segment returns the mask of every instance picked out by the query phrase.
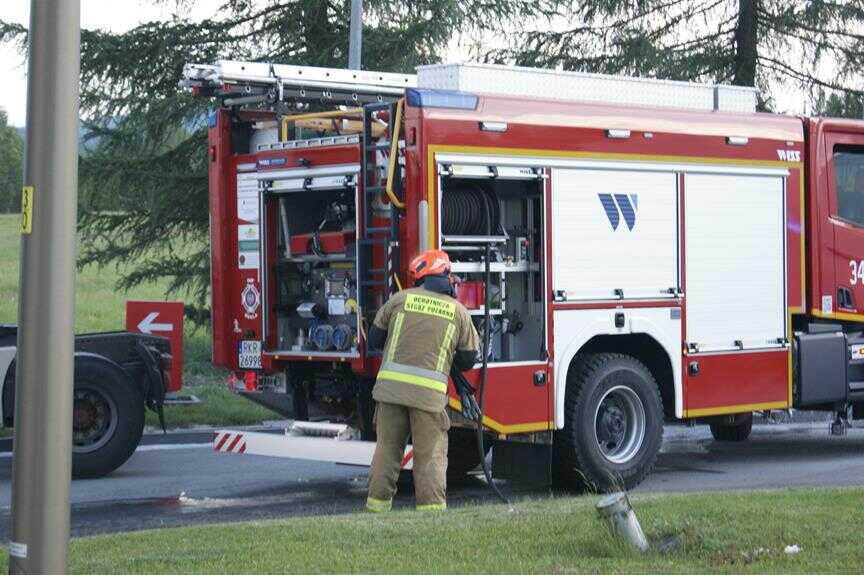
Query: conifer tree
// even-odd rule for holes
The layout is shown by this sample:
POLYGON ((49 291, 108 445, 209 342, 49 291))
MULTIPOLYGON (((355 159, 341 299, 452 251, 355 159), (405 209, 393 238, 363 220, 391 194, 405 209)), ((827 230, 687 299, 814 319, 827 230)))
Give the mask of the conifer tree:
POLYGON ((22 183, 23 142, 16 129, 8 125, 8 117, 5 110, 0 109, 0 213, 9 213, 20 209, 20 198, 22 183))
POLYGON ((521 36, 510 48, 494 54, 497 59, 512 60, 525 65, 681 80, 706 81, 758 87, 762 96, 761 107, 771 108, 771 94, 776 90, 802 89, 816 100, 835 93, 842 99, 848 95, 860 99, 863 89, 861 72, 864 61, 864 0, 570 0, 563 17, 553 31, 538 29, 521 36))

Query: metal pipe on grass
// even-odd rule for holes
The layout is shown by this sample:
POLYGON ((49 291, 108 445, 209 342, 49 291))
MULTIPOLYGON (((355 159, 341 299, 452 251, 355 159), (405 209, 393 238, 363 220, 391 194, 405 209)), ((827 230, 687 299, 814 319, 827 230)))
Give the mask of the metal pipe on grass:
POLYGON ((618 492, 603 497, 596 506, 599 515, 605 519, 613 536, 620 538, 630 546, 642 552, 649 551, 649 543, 633 510, 627 494, 623 492, 618 492))

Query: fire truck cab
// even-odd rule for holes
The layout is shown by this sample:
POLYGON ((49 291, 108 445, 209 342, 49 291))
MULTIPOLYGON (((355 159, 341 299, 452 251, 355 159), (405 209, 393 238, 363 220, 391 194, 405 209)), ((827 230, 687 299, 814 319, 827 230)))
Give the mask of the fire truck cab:
MULTIPOLYGON (((857 328, 864 319, 864 123, 757 113, 754 89, 471 64, 420 67, 416 76, 236 62, 187 66, 185 87, 220 101, 211 117, 209 141, 214 363, 232 370, 236 391, 296 421, 284 437, 222 432, 215 437, 217 450, 363 463, 371 457, 373 403, 370 394, 380 358, 365 347, 365 330, 384 301, 409 280, 403 263, 425 248, 443 248, 452 258, 456 297, 471 311, 481 335, 490 335, 484 429, 496 441, 495 461, 506 459, 508 445, 551 444, 556 476, 573 485, 603 490, 637 485, 654 466, 665 420, 709 422, 717 440, 742 440, 749 436, 753 412, 797 408, 835 412, 834 432, 841 432, 849 416, 864 417, 864 342, 857 328), (364 452, 342 455, 346 439, 365 440, 364 452)), ((462 473, 480 462, 451 385, 451 472, 462 473)), ((467 376, 478 385, 480 368, 467 376)))

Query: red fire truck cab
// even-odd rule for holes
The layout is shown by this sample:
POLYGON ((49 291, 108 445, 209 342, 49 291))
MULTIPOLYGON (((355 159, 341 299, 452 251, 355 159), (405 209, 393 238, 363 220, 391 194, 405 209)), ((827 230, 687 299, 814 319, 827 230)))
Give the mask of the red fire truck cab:
MULTIPOLYGON (((755 113, 754 90, 497 66, 447 65, 422 67, 416 76, 221 61, 215 66, 188 65, 185 84, 200 95, 217 97, 221 106, 211 115, 209 139, 214 362, 233 371, 236 391, 298 421, 285 438, 217 434, 218 450, 273 454, 302 435, 332 435, 311 449, 296 447, 292 456, 337 460, 334 438, 373 440, 371 390, 380 359, 365 346, 364 331, 386 298, 409 281, 404 263, 424 248, 443 248, 452 258, 458 298, 470 309, 480 333, 490 335, 484 427, 504 459, 508 442, 553 444, 554 469, 563 480, 599 489, 635 485, 653 468, 665 421, 695 420, 709 424, 717 440, 743 440, 749 435, 753 412, 795 408, 834 411, 838 433, 849 416, 864 417, 864 342, 857 327, 864 321, 864 123, 755 113)), ((451 386, 451 471, 464 472, 480 461, 451 386)), ((479 368, 467 373, 478 384, 479 368)))

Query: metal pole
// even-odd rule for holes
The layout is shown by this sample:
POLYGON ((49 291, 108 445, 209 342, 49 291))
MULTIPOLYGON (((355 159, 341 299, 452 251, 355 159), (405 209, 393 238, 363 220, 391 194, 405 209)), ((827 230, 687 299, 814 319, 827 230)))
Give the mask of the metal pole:
POLYGON ((75 284, 80 45, 80 0, 31 0, 28 70, 27 129, 24 181, 17 351, 15 424, 12 492, 12 526, 9 573, 61 574, 67 571, 70 512, 71 447, 74 334, 74 290, 75 284))
POLYGON ((352 0, 351 7, 350 35, 349 52, 349 69, 361 69, 362 47, 363 6, 362 0, 352 0))

